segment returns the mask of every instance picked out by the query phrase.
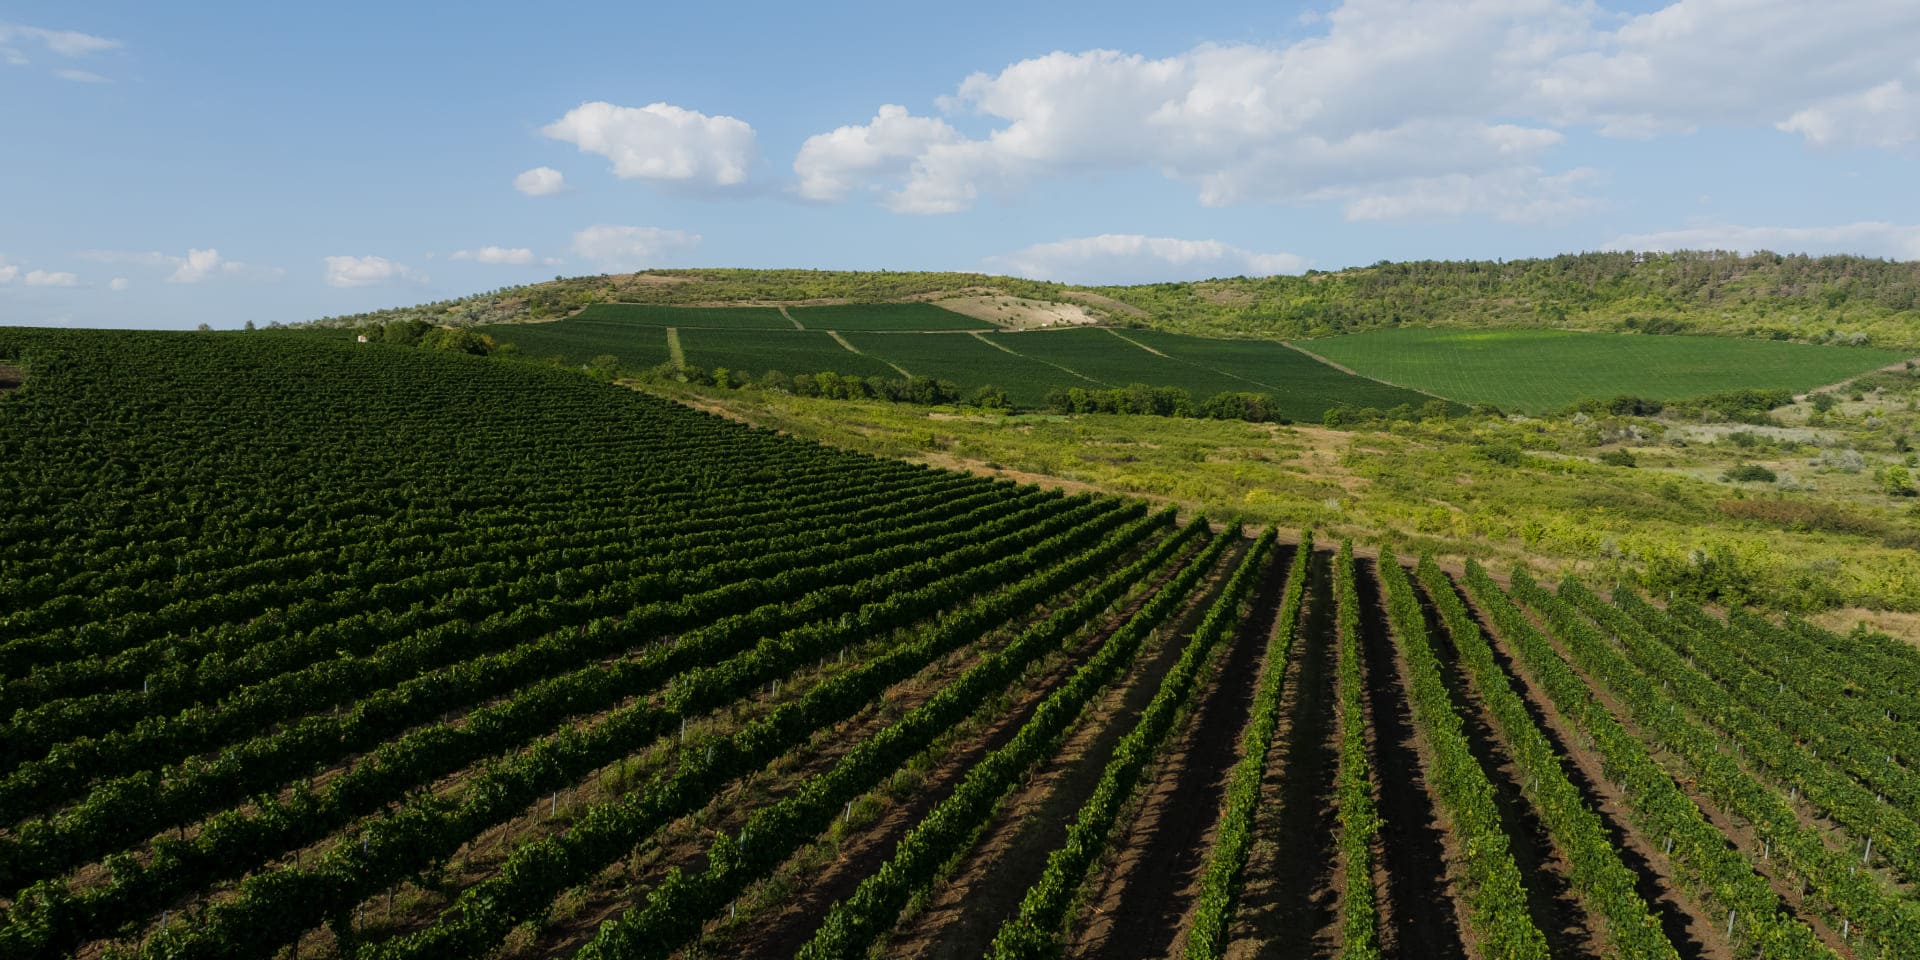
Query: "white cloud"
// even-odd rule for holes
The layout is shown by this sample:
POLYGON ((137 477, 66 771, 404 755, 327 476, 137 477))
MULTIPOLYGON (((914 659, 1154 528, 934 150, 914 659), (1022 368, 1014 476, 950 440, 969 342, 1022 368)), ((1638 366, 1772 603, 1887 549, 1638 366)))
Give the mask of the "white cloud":
POLYGON ((1572 215, 1595 206, 1583 193, 1588 174, 1549 162, 1571 129, 1619 137, 1652 137, 1710 126, 1785 130, 1813 141, 1894 147, 1920 141, 1919 5, 1907 0, 1680 0, 1645 16, 1620 16, 1583 0, 1476 0, 1455 3, 1349 0, 1316 21, 1321 32, 1285 45, 1204 45, 1160 60, 1121 51, 1055 52, 968 77, 937 104, 942 113, 983 116, 989 127, 979 137, 962 134, 949 121, 889 104, 870 121, 810 137, 793 161, 801 197, 835 201, 871 189, 896 212, 937 213, 967 209, 983 195, 1013 193, 1046 180, 1144 168, 1193 186, 1202 204, 1337 202, 1356 218, 1477 215, 1528 220, 1572 215))
POLYGON ((0 256, 0 285, 10 284, 19 275, 20 269, 17 265, 9 263, 4 256, 0 256))
POLYGON ((74 82, 103 84, 112 82, 107 78, 94 72, 68 68, 54 70, 54 75, 59 78, 74 82))
POLYGON ((24 277, 24 283, 28 286, 55 287, 73 287, 78 285, 78 278, 76 274, 69 272, 52 272, 41 270, 34 270, 27 273, 24 277))
POLYGON ((0 23, 0 44, 10 44, 23 41, 35 41, 51 52, 63 57, 76 58, 119 48, 124 45, 119 41, 73 31, 52 30, 38 27, 12 25, 0 23))
POLYGON ((324 257, 325 269, 325 282, 330 286, 344 288, 367 286, 398 282, 427 283, 429 278, 415 269, 379 256, 359 256, 342 255, 324 257))
POLYGON ((578 232, 573 236, 572 249, 577 256, 595 263, 607 271, 628 272, 661 265, 660 261, 669 254, 693 248, 702 240, 700 236, 681 231, 650 227, 607 225, 594 225, 578 232))
POLYGON ((1704 250, 1727 250, 1748 253, 1758 250, 1816 255, 1848 254, 1904 260, 1920 260, 1920 225, 1901 225, 1871 221, 1824 227, 1787 227, 1720 225, 1702 226, 1652 233, 1620 236, 1607 245, 1607 249, 1641 251, 1704 250))
POLYGON ((1304 258, 1290 253, 1257 253, 1214 240, 1191 240, 1130 235, 1109 234, 1033 245, 1017 252, 988 258, 988 268, 1030 278, 1082 284, 1118 284, 1202 279, 1223 276, 1265 276, 1303 272, 1309 264, 1304 258))
POLYGON ((486 246, 475 250, 460 250, 450 254, 449 259, 455 261, 468 261, 486 264, 505 265, 525 265, 533 263, 535 259, 533 252, 527 248, 504 248, 497 246, 486 246))
POLYGON ((83 259, 100 263, 133 265, 171 269, 165 280, 169 283, 188 284, 199 283, 216 276, 246 277, 259 280, 277 280, 284 276, 284 268, 264 267, 224 258, 213 248, 189 250, 185 256, 170 255, 157 251, 88 250, 78 254, 83 259))
POLYGON ((883 105, 869 124, 843 126, 831 132, 812 136, 804 142, 792 166, 799 177, 796 193, 809 200, 843 200, 861 181, 880 176, 891 178, 906 174, 914 159, 935 145, 957 143, 963 139, 959 132, 941 119, 912 117, 904 106, 883 105))
POLYGON ((1797 112, 1777 125, 1780 130, 1799 134, 1811 143, 1820 146, 1858 146, 1894 148, 1920 140, 1920 89, 1910 89, 1900 80, 1892 80, 1867 90, 1831 98, 1797 112))
POLYGON ((130 285, 129 279, 122 277, 116 277, 111 279, 108 287, 112 290, 118 292, 127 290, 130 285))
POLYGON ((514 178, 513 185, 516 190, 530 196, 545 196, 560 192, 564 187, 564 175, 559 171, 549 167, 541 166, 522 172, 514 178))
POLYGON ((730 116, 712 116, 664 103, 635 108, 599 101, 581 104, 541 131, 545 136, 574 144, 581 150, 609 158, 616 176, 710 188, 738 187, 747 181, 757 153, 755 133, 749 124, 730 116))

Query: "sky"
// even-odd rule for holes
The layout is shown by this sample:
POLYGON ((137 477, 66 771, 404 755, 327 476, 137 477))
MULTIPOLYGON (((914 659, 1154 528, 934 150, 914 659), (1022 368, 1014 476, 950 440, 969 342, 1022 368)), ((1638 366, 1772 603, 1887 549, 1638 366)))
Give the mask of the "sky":
POLYGON ((1679 0, 1670 4, 1528 0, 1351 0, 1345 3, 571 4, 0 2, 0 324, 172 327, 296 321, 465 295, 561 275, 705 266, 988 271, 1075 283, 1124 283, 1292 273, 1406 259, 1521 258, 1600 249, 1754 249, 1920 259, 1920 11, 1914 0, 1679 0))

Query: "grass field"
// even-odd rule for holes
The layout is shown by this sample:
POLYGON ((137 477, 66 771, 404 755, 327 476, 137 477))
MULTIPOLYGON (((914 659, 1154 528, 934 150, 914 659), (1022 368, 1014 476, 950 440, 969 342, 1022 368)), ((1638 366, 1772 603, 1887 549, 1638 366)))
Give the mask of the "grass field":
POLYGON ((878 376, 896 379, 900 374, 881 360, 851 352, 840 345, 827 332, 786 330, 746 332, 682 328, 678 333, 689 364, 711 371, 722 367, 759 377, 772 370, 789 375, 830 371, 864 377, 878 376))
POLYGON ((975 336, 964 334, 934 334, 895 332, 858 332, 846 334, 847 339, 864 352, 896 364, 916 375, 929 375, 952 381, 966 392, 988 384, 1004 389, 1013 403, 1026 408, 1044 405, 1048 390, 1070 378, 1055 367, 1006 352, 975 336))
POLYGON ((790 315, 808 330, 865 331, 986 330, 997 329, 993 324, 927 303, 909 302, 904 303, 856 304, 801 307, 789 307, 790 315))
POLYGON ((746 330, 794 330, 794 326, 774 307, 679 307, 631 304, 595 304, 587 307, 574 317, 557 323, 607 322, 664 327, 746 330))
POLYGON ((1904 354, 1887 350, 1703 337, 1630 335, 1525 329, 1477 330, 1394 329, 1302 342, 1301 347, 1366 376, 1469 403, 1490 403, 1509 411, 1543 413, 1562 409, 1582 399, 1632 395, 1656 399, 1675 399, 1744 388, 1787 388, 1798 392, 1851 377, 1903 359, 1904 354))

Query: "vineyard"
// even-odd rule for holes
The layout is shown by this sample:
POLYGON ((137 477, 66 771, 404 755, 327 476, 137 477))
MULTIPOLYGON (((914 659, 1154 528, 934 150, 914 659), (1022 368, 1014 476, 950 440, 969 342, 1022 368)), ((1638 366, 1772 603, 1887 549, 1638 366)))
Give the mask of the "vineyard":
MULTIPOLYGON (((19 381, 0 406, 0 958, 973 957, 1901 958, 1920 955, 1920 654, 1896 641, 1566 577, 1558 583, 1224 521, 860 455, 729 421, 555 368, 299 332, 188 334, 0 329, 0 354, 19 381)), ((1170 334, 1129 345, 1104 330, 1042 335, 1203 369, 1170 334)), ((837 350, 798 307, 765 333, 837 350)), ((648 307, 694 351, 727 334, 648 307)), ((921 322, 923 312, 851 311, 855 323, 921 322)), ((1312 362, 1276 345, 1272 363, 1312 362)))

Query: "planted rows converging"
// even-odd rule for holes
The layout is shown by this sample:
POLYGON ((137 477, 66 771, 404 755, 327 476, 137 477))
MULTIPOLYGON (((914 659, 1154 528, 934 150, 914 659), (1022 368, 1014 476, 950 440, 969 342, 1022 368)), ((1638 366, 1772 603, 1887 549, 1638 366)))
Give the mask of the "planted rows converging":
MULTIPOLYGON (((34 383, 0 401, 0 607, 0 957, 658 958, 707 956, 1372 957, 1920 957, 1919 655, 1886 639, 1667 597, 1443 563, 1298 531, 1243 529, 1118 498, 1053 491, 857 455, 736 424, 566 371, 294 332, 235 335, 6 330, 0 342, 34 383)), ((873 332, 938 313, 821 308, 736 316, 771 335, 868 328, 853 343, 972 335, 873 332)), ((1254 377, 1222 355, 1181 356, 1178 341, 1084 330, 1068 339, 1183 366, 1184 376, 1254 377)), ((697 325, 671 312, 603 320, 634 329, 697 325)))

